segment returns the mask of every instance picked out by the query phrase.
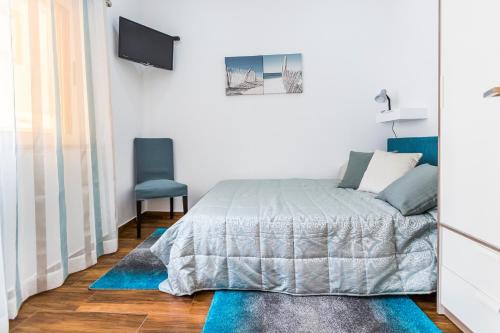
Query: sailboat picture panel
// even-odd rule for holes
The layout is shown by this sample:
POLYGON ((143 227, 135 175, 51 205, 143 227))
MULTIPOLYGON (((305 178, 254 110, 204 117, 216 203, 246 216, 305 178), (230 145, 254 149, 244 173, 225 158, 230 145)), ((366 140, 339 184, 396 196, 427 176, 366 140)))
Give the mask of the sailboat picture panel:
POLYGON ((264 93, 263 82, 263 56, 244 56, 240 57, 225 57, 226 73, 226 96, 241 95, 261 95, 264 93))
POLYGON ((263 73, 264 81, 264 94, 278 94, 282 93, 286 94, 293 93, 303 93, 302 54, 281 54, 279 55, 269 55, 263 56, 264 74, 263 73))

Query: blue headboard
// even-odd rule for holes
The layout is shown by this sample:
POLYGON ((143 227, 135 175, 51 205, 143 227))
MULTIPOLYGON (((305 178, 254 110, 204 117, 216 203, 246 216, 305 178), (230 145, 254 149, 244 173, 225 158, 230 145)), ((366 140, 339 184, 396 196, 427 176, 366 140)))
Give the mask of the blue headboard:
POLYGON ((392 138, 388 139, 387 146, 387 151, 391 152, 408 153, 422 153, 423 155, 419 163, 420 164, 430 164, 436 166, 438 165, 438 137, 436 136, 434 137, 423 137, 401 138, 392 138))

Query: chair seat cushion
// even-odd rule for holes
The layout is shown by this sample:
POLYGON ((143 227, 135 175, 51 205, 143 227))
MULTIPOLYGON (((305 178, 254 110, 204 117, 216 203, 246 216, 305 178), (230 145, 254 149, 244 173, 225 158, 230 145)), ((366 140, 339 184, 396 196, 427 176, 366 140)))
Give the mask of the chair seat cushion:
POLYGON ((161 198, 168 197, 187 196, 187 185, 172 180, 164 179, 159 179, 157 180, 150 180, 137 184, 135 188, 136 199, 144 199, 161 198))

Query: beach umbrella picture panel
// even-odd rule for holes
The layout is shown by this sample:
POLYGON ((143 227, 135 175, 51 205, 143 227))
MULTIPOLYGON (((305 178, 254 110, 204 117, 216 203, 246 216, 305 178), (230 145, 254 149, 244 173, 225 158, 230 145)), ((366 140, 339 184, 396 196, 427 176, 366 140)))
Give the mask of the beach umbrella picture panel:
POLYGON ((262 95, 264 92, 263 67, 263 56, 244 56, 240 57, 225 57, 226 71, 226 96, 241 95, 262 95))
POLYGON ((229 57, 225 57, 226 73, 226 96, 245 95, 279 94, 303 93, 302 54, 279 54, 276 55, 229 57))
POLYGON ((269 55, 263 56, 264 78, 264 94, 276 94, 303 93, 302 54, 281 54, 279 55, 269 55))

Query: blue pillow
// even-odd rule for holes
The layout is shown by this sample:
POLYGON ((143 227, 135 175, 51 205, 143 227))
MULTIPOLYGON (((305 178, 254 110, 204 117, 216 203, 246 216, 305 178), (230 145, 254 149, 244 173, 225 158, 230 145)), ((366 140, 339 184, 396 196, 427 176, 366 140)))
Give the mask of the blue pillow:
POLYGON ((386 201, 401 212, 405 216, 422 214, 437 206, 438 186, 438 167, 427 164, 423 164, 409 171, 403 176, 392 183, 380 193, 376 198, 386 201))
POLYGON ((373 153, 368 153, 351 151, 349 159, 347 168, 344 176, 341 182, 337 187, 344 188, 349 188, 356 189, 358 188, 371 160, 373 156, 373 153))

